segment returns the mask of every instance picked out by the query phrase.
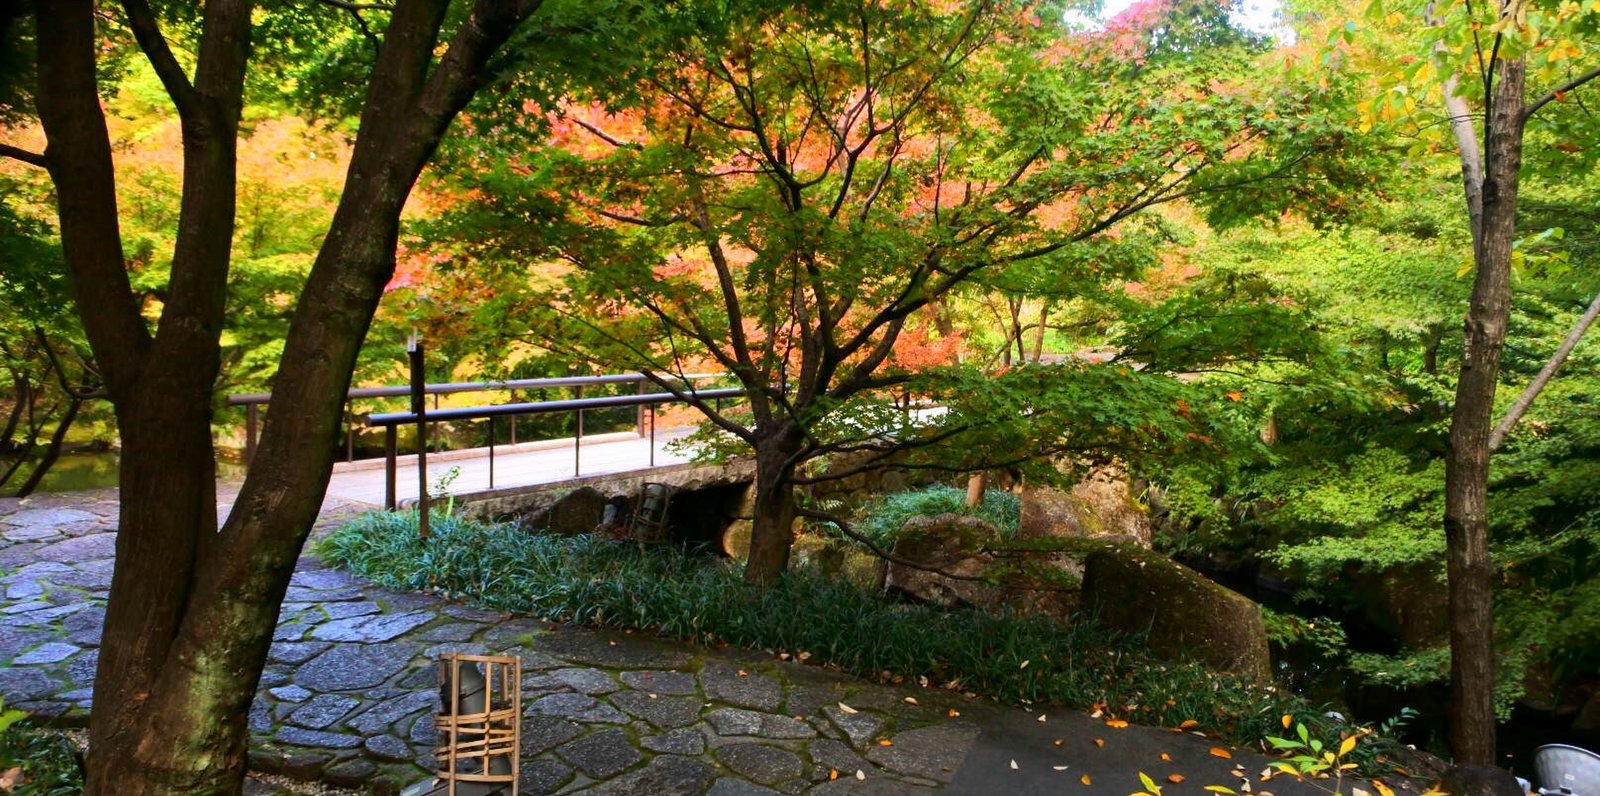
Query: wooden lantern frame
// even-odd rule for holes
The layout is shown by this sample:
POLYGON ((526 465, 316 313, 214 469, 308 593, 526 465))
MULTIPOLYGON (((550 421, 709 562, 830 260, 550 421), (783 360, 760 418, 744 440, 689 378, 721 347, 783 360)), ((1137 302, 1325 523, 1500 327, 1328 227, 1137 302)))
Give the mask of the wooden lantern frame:
POLYGON ((458 796, 457 784, 509 785, 511 796, 518 795, 521 703, 520 699, 521 667, 520 657, 447 653, 440 656, 438 668, 442 711, 434 717, 440 745, 436 749, 437 777, 447 784, 448 796, 458 796), (465 666, 476 668, 481 664, 484 681, 484 709, 480 712, 462 713, 461 672, 465 666), (509 773, 491 773, 495 763, 501 760, 509 761, 509 773))

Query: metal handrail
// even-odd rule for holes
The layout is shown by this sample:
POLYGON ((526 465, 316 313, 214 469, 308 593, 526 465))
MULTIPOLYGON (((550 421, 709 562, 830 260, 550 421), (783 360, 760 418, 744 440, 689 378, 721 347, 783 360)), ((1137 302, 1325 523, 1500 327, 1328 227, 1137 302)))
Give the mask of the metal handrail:
MULTIPOLYGON (((649 466, 654 466, 656 429, 654 407, 660 404, 683 401, 686 396, 699 400, 716 401, 745 397, 745 390, 737 388, 695 390, 691 388, 685 393, 663 392, 562 400, 426 410, 421 413, 409 411, 382 413, 368 416, 367 427, 382 427, 385 431, 385 508, 392 510, 397 507, 398 453, 398 426, 422 422, 488 419, 490 423, 488 457, 490 489, 493 489, 495 466, 495 418, 574 411, 577 416, 574 440, 574 477, 581 475, 581 446, 583 434, 583 414, 585 410, 628 407, 651 407, 649 430, 649 466)), ((426 462, 419 457, 419 481, 426 484, 426 462)))
MULTIPOLYGON (((434 407, 438 406, 438 395, 459 393, 572 388, 576 397, 580 397, 585 386, 639 383, 641 391, 648 379, 643 372, 594 376, 554 377, 495 381, 435 383, 423 385, 423 395, 435 395, 434 407)), ((408 385, 351 388, 347 391, 345 401, 345 462, 355 461, 355 437, 358 425, 356 416, 350 411, 350 403, 355 400, 412 396, 412 387, 408 385)), ((245 406, 245 461, 247 465, 253 458, 257 444, 260 407, 270 404, 271 393, 230 394, 226 401, 228 406, 245 406)), ((696 373, 671 376, 673 380, 686 384, 724 376, 718 373, 696 373)), ((511 443, 516 444, 516 426, 514 422, 511 427, 511 443)), ((644 434, 642 413, 637 422, 639 433, 644 434)))
MULTIPOLYGON (((499 381, 437 383, 425 385, 424 394, 448 394, 481 391, 503 391, 643 382, 649 379, 641 373, 594 376, 556 377, 499 381)), ((346 400, 408 396, 412 392, 408 385, 378 387, 352 388, 347 391, 346 400)), ((229 394, 226 404, 233 406, 270 403, 271 393, 229 394)), ((701 374, 685 374, 674 379, 685 381, 695 381, 719 377, 724 374, 705 373, 701 374)))
MULTIPOLYGON (((429 410, 425 413, 425 420, 433 421, 472 420, 508 416, 623 407, 652 405, 683 400, 677 393, 662 392, 630 395, 491 405, 476 407, 458 407, 429 410)), ((367 427, 391 427, 416 422, 420 416, 408 411, 373 414, 367 418, 367 427)), ((722 388, 709 390, 689 391, 688 395, 697 399, 715 400, 744 396, 744 390, 739 388, 722 388)))

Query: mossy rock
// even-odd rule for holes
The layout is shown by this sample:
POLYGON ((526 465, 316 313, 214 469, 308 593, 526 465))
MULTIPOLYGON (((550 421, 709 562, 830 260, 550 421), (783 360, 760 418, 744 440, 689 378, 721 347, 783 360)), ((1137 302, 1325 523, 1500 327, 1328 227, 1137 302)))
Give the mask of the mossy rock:
POLYGON ((1176 660, 1193 659, 1219 670, 1266 682, 1270 675, 1270 659, 1267 636, 1258 604, 1157 553, 1136 548, 1108 544, 1089 554, 1085 561, 1082 604, 1108 626, 1127 632, 1145 634, 1148 648, 1158 656, 1176 660))

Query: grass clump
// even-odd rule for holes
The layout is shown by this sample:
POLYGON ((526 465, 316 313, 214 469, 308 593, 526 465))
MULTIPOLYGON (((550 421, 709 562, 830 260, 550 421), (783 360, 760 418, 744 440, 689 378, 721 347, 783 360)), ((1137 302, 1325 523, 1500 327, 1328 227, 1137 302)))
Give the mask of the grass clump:
POLYGON ((8 788, 0 788, 5 793, 17 796, 74 796, 83 792, 84 786, 83 772, 75 748, 70 739, 60 733, 37 728, 28 724, 22 711, 6 710, 0 703, 0 778, 15 770, 15 778, 8 788))
POLYGON ((919 516, 935 516, 948 513, 979 518, 995 526, 1004 540, 1016 537, 1020 518, 1020 496, 1000 490, 986 490, 978 507, 966 506, 966 490, 943 485, 932 486, 888 494, 874 500, 864 507, 856 529, 880 544, 891 544, 907 520, 919 516))
POLYGON ((1196 664, 1175 664, 1152 659, 1135 638, 1113 632, 1092 621, 969 609, 954 611, 894 602, 846 583, 798 571, 763 589, 744 584, 736 565, 663 548, 648 550, 586 536, 533 536, 515 527, 435 514, 430 541, 418 540, 415 512, 366 514, 316 542, 315 551, 328 564, 344 568, 387 588, 426 591, 504 611, 601 626, 645 629, 679 640, 811 653, 811 661, 871 678, 929 682, 1010 702, 1045 702, 1083 709, 1099 707, 1111 715, 1149 724, 1175 726, 1191 720, 1236 742, 1251 742, 1281 728, 1281 716, 1289 715, 1314 726, 1327 724, 1320 711, 1293 695, 1207 671, 1196 664))

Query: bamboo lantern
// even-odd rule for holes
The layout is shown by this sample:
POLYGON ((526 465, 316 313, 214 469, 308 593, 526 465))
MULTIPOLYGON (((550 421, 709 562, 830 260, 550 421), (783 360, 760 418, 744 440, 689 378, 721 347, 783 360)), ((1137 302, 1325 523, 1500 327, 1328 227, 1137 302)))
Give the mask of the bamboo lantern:
POLYGON ((506 794, 517 796, 518 790, 521 703, 520 698, 521 670, 519 657, 445 653, 439 660, 441 711, 434 719, 440 743, 436 751, 437 775, 449 796, 478 796, 488 794, 506 794))

